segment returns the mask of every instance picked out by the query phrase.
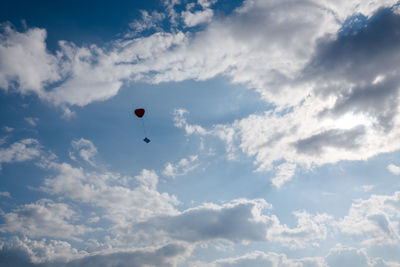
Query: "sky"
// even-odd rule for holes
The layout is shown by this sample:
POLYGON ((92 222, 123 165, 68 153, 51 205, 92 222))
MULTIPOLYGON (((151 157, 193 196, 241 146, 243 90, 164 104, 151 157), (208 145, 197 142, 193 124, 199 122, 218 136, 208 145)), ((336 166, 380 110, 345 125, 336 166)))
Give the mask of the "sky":
POLYGON ((393 0, 161 0, 140 1, 14 0, 2 2, 0 12, 0 266, 76 267, 81 266, 161 266, 218 267, 235 266, 344 267, 400 267, 400 257, 400 2, 393 0), (133 112, 144 107, 145 115, 139 119, 133 112))

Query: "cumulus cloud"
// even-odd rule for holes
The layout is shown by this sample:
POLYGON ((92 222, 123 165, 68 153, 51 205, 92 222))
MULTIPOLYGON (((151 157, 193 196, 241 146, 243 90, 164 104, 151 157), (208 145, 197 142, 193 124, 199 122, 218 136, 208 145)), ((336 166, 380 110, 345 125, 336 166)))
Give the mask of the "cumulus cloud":
POLYGON ((91 165, 93 166, 95 165, 94 160, 94 158, 97 153, 97 149, 91 141, 83 138, 80 138, 82 139, 72 141, 72 145, 73 151, 70 152, 70 156, 72 160, 77 160, 75 153, 79 153, 78 154, 83 160, 87 162, 91 165))
POLYGON ((52 195, 58 195, 82 203, 87 203, 95 207, 99 207, 105 210, 105 217, 117 224, 123 225, 128 222, 145 220, 152 216, 164 214, 172 214, 176 213, 174 206, 180 203, 175 196, 164 193, 157 192, 158 176, 154 171, 144 170, 134 179, 127 177, 123 177, 117 173, 105 172, 88 172, 80 168, 76 168, 66 163, 58 163, 52 162, 46 167, 56 172, 55 176, 46 178, 43 183, 42 189, 52 195), (133 185, 135 180, 138 185, 133 185))
POLYGON ((62 203, 55 203, 51 200, 43 199, 35 203, 22 205, 11 212, 2 215, 4 223, 0 225, 0 231, 4 233, 20 233, 27 236, 34 237, 44 237, 42 236, 79 240, 78 237, 87 232, 94 231, 90 228, 82 225, 75 225, 74 220, 76 219, 77 213, 66 204, 62 203))
POLYGON ((238 199, 222 205, 218 205, 210 203, 186 210, 176 215, 162 216, 154 217, 146 221, 132 226, 136 234, 141 231, 145 233, 151 233, 159 237, 166 236, 175 240, 179 240, 192 243, 215 241, 219 240, 237 243, 260 242, 276 242, 282 245, 295 249, 317 245, 319 240, 325 239, 327 234, 327 225, 331 219, 328 215, 317 215, 313 216, 305 212, 296 212, 295 215, 298 219, 298 223, 296 227, 292 228, 281 224, 278 218, 274 214, 265 213, 273 207, 262 199, 238 199))
POLYGON ((199 1, 199 2, 204 9, 202 10, 193 11, 191 10, 193 6, 193 5, 188 4, 187 6, 187 10, 182 12, 182 18, 186 26, 191 27, 197 26, 197 25, 210 22, 212 20, 213 14, 213 10, 209 8, 210 2, 206 1, 199 1))
POLYGON ((174 239, 190 242, 194 242, 217 239, 223 239, 235 242, 252 241, 265 241, 267 237, 267 229, 275 224, 277 220, 275 217, 268 217, 261 214, 262 210, 271 206, 263 200, 239 200, 220 206, 213 204, 207 204, 191 209, 185 211, 175 216, 169 216, 157 217, 137 226, 139 229, 142 228, 146 231, 153 230, 158 230, 166 233, 174 239))
POLYGON ((297 211, 293 213, 297 220, 297 226, 294 228, 290 228, 285 225, 281 225, 275 229, 270 233, 271 239, 279 242, 286 246, 288 246, 295 249, 299 248, 303 248, 311 246, 319 246, 318 241, 326 239, 328 234, 329 229, 333 221, 332 217, 326 214, 322 214, 312 215, 304 211, 297 211))
POLYGON ((29 139, 24 139, 16 142, 12 144, 7 148, 0 148, 0 171, 1 169, 1 164, 6 163, 21 162, 31 160, 38 157, 41 153, 40 144, 36 139, 28 138, 29 139))
POLYGON ((164 170, 163 171, 163 175, 175 178, 178 176, 186 175, 186 174, 195 169, 198 167, 198 157, 197 155, 193 155, 188 158, 184 158, 182 159, 178 162, 176 164, 168 162, 165 166, 164 170))
POLYGON ((347 234, 355 236, 361 239, 362 243, 370 246, 380 244, 396 244, 399 240, 399 223, 398 223, 400 212, 399 208, 400 198, 400 192, 395 192, 392 196, 378 195, 372 195, 369 199, 363 200, 356 200, 351 206, 347 215, 336 223, 340 231, 347 234))
POLYGON ((45 93, 44 88, 49 83, 59 80, 61 75, 58 72, 58 61, 57 57, 48 53, 45 42, 46 34, 45 30, 36 28, 30 29, 23 33, 16 32, 9 24, 2 24, 0 35, 0 56, 2 59, 0 66, 0 87, 7 90, 11 89, 16 90, 24 94, 30 92, 34 92, 40 96, 45 93))

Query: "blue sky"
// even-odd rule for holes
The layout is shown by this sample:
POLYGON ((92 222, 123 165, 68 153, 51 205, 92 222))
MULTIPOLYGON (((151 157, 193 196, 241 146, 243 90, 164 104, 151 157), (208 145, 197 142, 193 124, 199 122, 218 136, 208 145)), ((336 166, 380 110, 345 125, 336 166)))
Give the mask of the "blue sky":
POLYGON ((19 1, 2 2, 0 20, 0 266, 331 266, 400 266, 400 139, 399 43, 400 10, 397 1, 281 1, 265 0, 229 1, 225 0, 101 1, 19 1), (145 108, 144 132, 142 122, 134 114, 135 108, 145 108), (148 144, 142 141, 145 136, 152 140, 148 144))

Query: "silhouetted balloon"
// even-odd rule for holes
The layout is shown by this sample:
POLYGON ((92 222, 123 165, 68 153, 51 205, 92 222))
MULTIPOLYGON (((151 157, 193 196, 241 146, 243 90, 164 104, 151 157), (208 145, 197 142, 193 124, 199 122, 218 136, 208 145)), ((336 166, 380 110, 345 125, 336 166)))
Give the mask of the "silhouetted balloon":
POLYGON ((135 111, 134 112, 136 116, 140 118, 144 116, 145 112, 145 109, 141 109, 143 108, 139 109, 135 109, 135 111))

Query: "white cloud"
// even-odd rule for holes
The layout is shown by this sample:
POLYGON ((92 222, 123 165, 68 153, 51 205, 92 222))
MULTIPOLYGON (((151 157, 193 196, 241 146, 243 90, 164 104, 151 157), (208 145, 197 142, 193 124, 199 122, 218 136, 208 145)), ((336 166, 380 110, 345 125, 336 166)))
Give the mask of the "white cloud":
POLYGON ((313 246, 319 246, 319 240, 323 240, 327 238, 328 232, 333 221, 332 217, 326 214, 322 214, 312 215, 304 211, 298 211, 293 213, 297 219, 297 226, 294 228, 290 228, 285 225, 281 225, 275 229, 272 230, 270 234, 271 239, 284 245, 294 249, 303 248, 313 246))
POLYGON ((295 172, 296 168, 296 164, 286 162, 276 167, 276 176, 271 180, 272 184, 278 188, 279 188, 287 181, 291 179, 295 172))
POLYGON ((49 83, 59 80, 61 75, 58 72, 58 60, 56 56, 51 55, 47 52, 45 43, 46 31, 42 29, 33 28, 28 30, 24 33, 20 33, 16 31, 10 26, 2 23, 0 35, 0 58, 2 58, 2 62, 0 65, 0 88, 17 90, 23 94, 30 92, 34 92, 40 96, 45 93, 44 88, 49 83))
POLYGON ((90 228, 82 225, 76 225, 72 224, 77 217, 77 213, 66 204, 62 203, 55 203, 51 200, 43 199, 35 203, 23 205, 8 213, 3 214, 4 223, 0 225, 0 232, 7 233, 19 233, 31 237, 41 237, 43 236, 79 240, 78 237, 87 232, 94 231, 90 228))
POLYGON ((115 96, 122 85, 121 78, 127 78, 124 73, 121 73, 118 66, 112 60, 112 56, 107 56, 103 50, 94 45, 87 47, 77 47, 70 43, 60 42, 61 50, 59 53, 63 56, 63 72, 69 77, 59 86, 43 95, 42 98, 51 102, 57 105, 71 105, 84 106, 92 102, 105 100, 115 96))
POLYGON ((91 165, 93 166, 95 165, 94 161, 94 157, 95 157, 97 153, 97 149, 91 141, 83 138, 80 138, 82 139, 72 141, 72 148, 75 150, 70 152, 70 156, 72 160, 77 160, 74 152, 77 152, 80 157, 91 165))
POLYGON ((182 14, 183 19, 186 25, 186 26, 191 27, 198 26, 196 25, 207 23, 211 21, 213 16, 213 12, 212 9, 207 8, 207 9, 199 11, 192 12, 190 11, 183 11, 182 14))
POLYGON ((363 200, 356 200, 351 206, 347 215, 341 220, 337 221, 337 226, 340 231, 346 234, 357 236, 361 239, 363 244, 370 246, 380 244, 394 244, 399 242, 399 235, 400 201, 400 192, 395 192, 393 196, 377 195, 372 195, 369 199, 363 200))
POLYGON ((392 173, 396 175, 399 175, 400 173, 400 167, 397 166, 393 164, 389 164, 387 167, 388 170, 392 173))
POLYGON ((164 170, 163 171, 163 175, 175 178, 178 176, 182 176, 197 168, 199 166, 198 161, 198 157, 197 155, 193 155, 188 158, 184 158, 175 164, 168 162, 165 166, 164 170))
POLYGON ((76 168, 66 163, 61 164, 50 162, 47 167, 56 172, 55 177, 45 178, 42 189, 50 194, 55 195, 63 196, 81 203, 87 203, 95 207, 99 207, 105 210, 105 217, 115 223, 121 225, 134 221, 142 221, 154 216, 164 214, 174 214, 178 211, 173 207, 179 203, 175 196, 164 193, 157 192, 158 175, 153 171, 145 170, 134 179, 127 177, 122 177, 118 173, 104 172, 100 173, 96 172, 88 172, 80 168, 76 168), (136 179, 138 185, 132 185, 136 179))
POLYGON ((12 144, 7 148, 0 148, 0 170, 2 163, 6 163, 21 162, 31 160, 37 157, 41 154, 40 145, 38 141, 34 139, 28 138, 29 139, 24 139, 16 142, 12 144))

